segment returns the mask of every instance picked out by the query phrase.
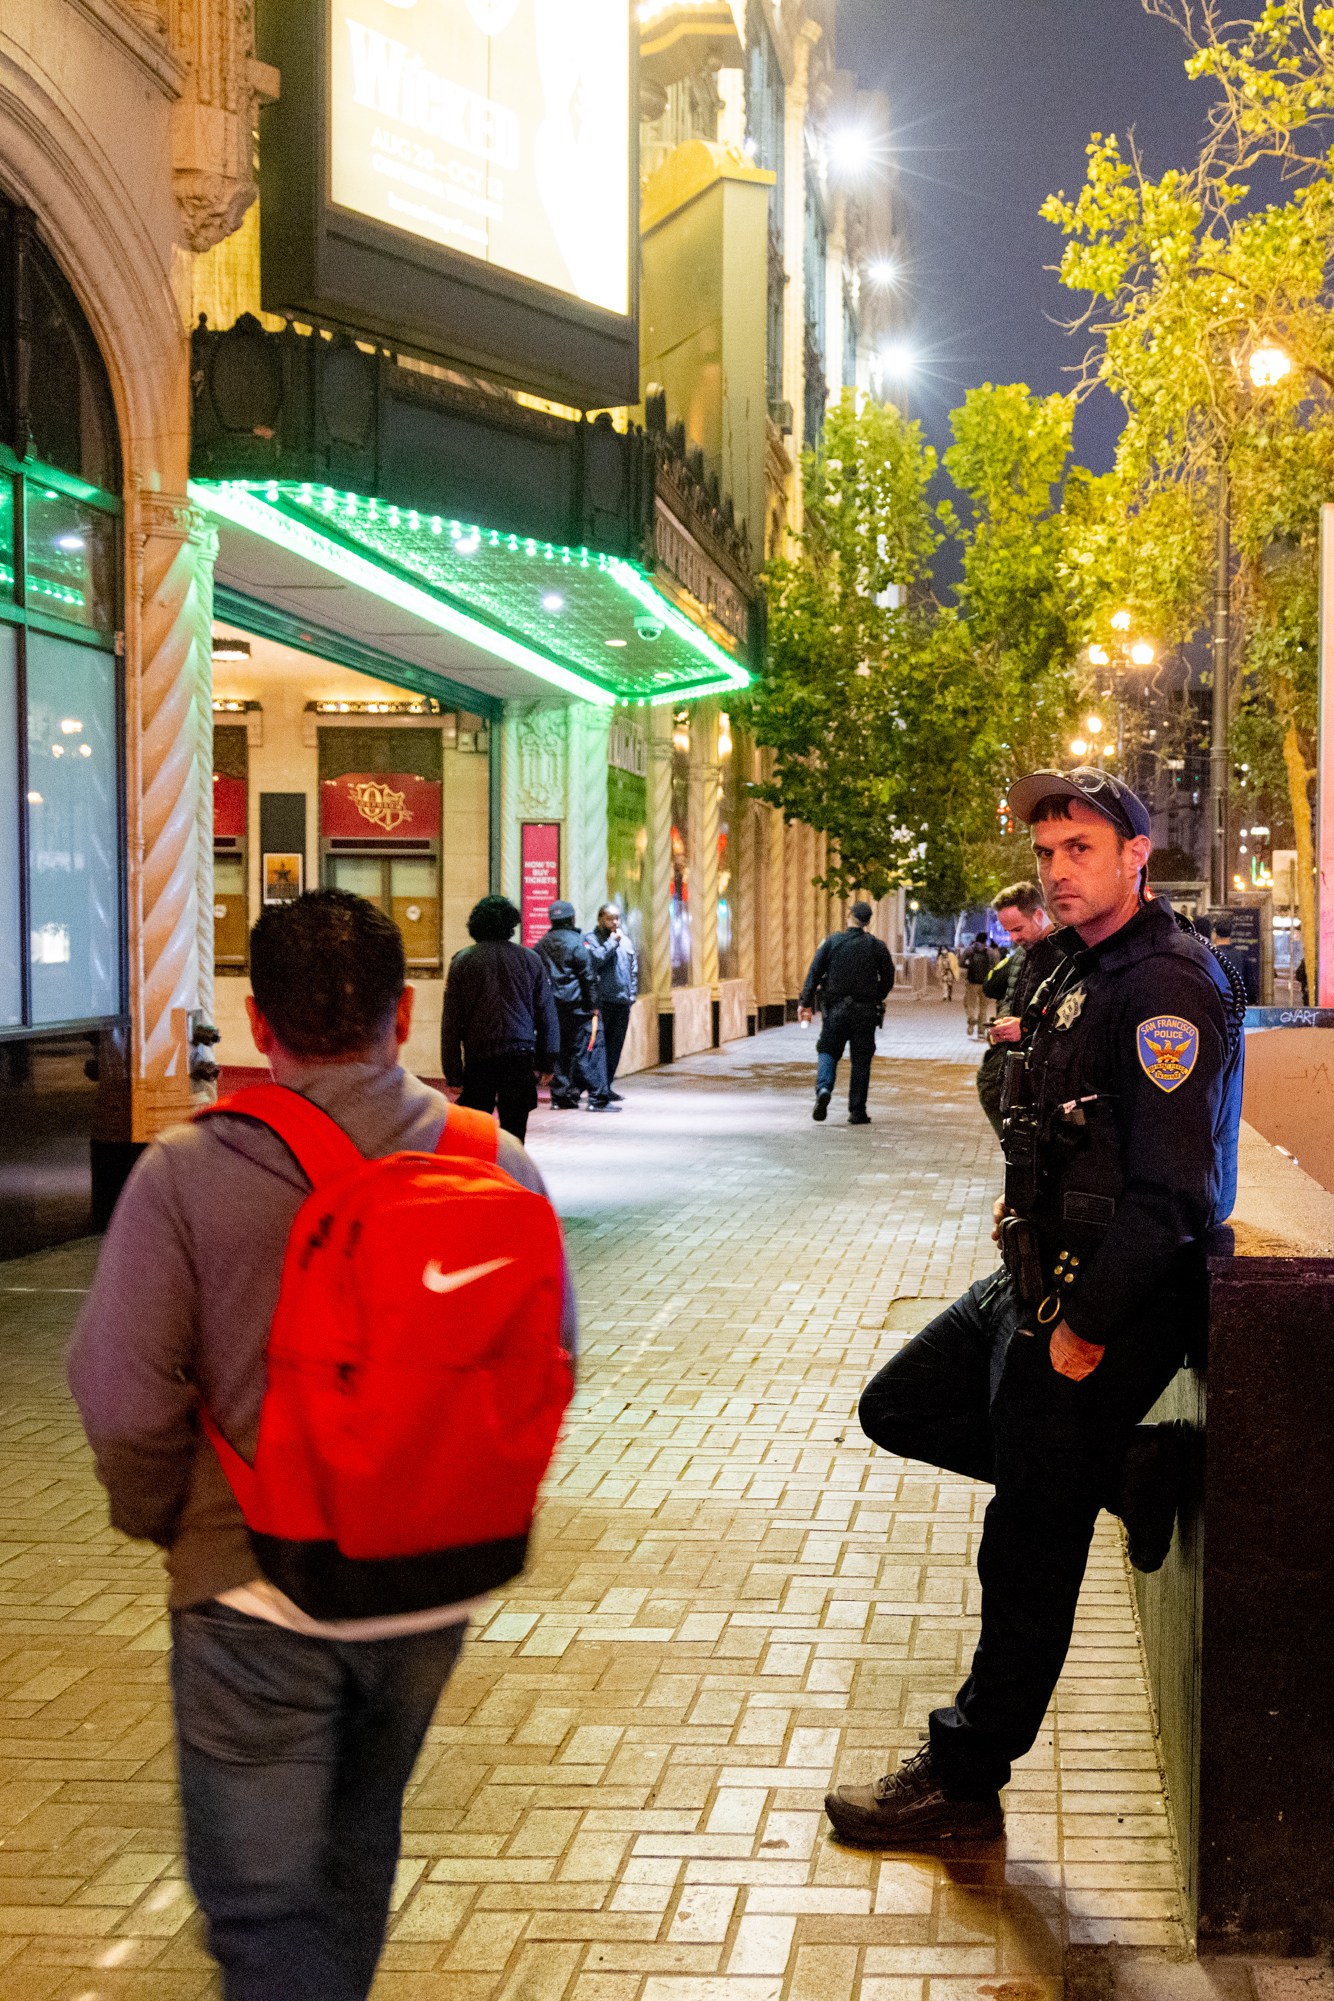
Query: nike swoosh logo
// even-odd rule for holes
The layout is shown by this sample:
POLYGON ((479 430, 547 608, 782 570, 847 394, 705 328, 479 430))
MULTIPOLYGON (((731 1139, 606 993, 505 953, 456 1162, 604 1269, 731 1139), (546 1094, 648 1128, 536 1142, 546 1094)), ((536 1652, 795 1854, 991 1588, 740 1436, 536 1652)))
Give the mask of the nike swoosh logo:
POLYGON ((446 1272, 437 1258, 430 1260, 425 1267, 422 1276, 422 1284, 429 1291, 436 1294, 446 1294, 463 1288, 517 1261, 512 1257, 502 1257, 468 1267, 446 1272))

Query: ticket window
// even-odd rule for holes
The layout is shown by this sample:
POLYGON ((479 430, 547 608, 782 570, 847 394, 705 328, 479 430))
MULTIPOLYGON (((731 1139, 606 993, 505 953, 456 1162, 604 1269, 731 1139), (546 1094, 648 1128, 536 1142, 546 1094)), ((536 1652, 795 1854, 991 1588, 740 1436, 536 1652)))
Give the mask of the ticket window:
POLYGON ((395 856, 333 853, 326 856, 325 877, 328 885, 363 897, 391 916, 403 935, 406 959, 411 968, 438 968, 441 958, 441 920, 439 862, 435 856, 395 856))

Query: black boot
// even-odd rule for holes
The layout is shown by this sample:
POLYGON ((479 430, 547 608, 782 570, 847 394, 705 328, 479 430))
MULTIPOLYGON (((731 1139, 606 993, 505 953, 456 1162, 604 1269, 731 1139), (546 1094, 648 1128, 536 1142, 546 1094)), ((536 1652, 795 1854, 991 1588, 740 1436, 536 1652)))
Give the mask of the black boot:
POLYGON ((826 1796, 825 1809, 837 1838, 849 1844, 886 1848, 909 1848, 953 1840, 993 1840, 1003 1833, 1004 1817, 998 1793, 964 1800, 947 1794, 933 1768, 929 1744, 892 1773, 865 1787, 841 1786, 826 1796))
POLYGON ((1160 1569, 1169 1551, 1178 1515, 1187 1495, 1193 1448, 1193 1427, 1179 1420, 1160 1424, 1139 1426, 1132 1434, 1116 1479, 1109 1509, 1121 1518, 1127 1530, 1128 1553, 1133 1567, 1148 1574, 1160 1569))

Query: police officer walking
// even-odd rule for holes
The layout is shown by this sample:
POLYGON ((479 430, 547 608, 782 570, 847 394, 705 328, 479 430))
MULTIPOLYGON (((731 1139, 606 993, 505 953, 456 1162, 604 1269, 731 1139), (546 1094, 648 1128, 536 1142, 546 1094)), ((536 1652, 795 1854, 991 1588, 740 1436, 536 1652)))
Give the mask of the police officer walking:
POLYGON ((870 903, 857 902, 851 907, 849 929, 826 938, 814 956, 799 999, 799 1018, 808 1023, 817 1007, 822 1015, 822 1029, 817 1045, 818 1061, 814 1121, 825 1122, 843 1050, 850 1047, 849 1125, 870 1124, 867 1102, 877 1026, 883 1021, 885 1001, 895 982, 893 958, 885 944, 868 931, 874 912, 870 903))
POLYGON ((1223 966, 1163 902, 1143 900, 1151 823, 1141 800, 1107 772, 1082 768, 1065 775, 1040 771, 1011 787, 1010 810, 1028 825, 1061 960, 1029 1001, 1006 1078, 1005 1193, 995 1212, 1004 1268, 975 1286, 912 1341, 866 1387, 859 1410, 863 1429, 882 1449, 992 1484, 977 1563, 982 1589, 981 1633, 969 1676, 950 1705, 931 1713, 927 1746, 873 1786, 840 1786, 825 1803, 836 1834, 851 1842, 891 1848, 1001 1832, 1000 1790, 1037 1736, 1066 1656, 1096 1517, 1105 1506, 1126 1522, 1132 1563, 1156 1569, 1169 1547, 1181 1485, 1183 1428, 1141 1424, 1181 1364, 1200 1315, 1203 1236, 1228 1215, 1235 1197, 1244 1002, 1223 966))
POLYGON ((547 968, 560 1026, 560 1054, 551 1079, 551 1105, 557 1109, 577 1109, 584 1091, 588 1092, 590 1109, 604 1111, 609 1108, 598 1011, 598 990, 592 962, 576 924, 575 907, 562 899, 549 906, 550 929, 534 947, 547 968))

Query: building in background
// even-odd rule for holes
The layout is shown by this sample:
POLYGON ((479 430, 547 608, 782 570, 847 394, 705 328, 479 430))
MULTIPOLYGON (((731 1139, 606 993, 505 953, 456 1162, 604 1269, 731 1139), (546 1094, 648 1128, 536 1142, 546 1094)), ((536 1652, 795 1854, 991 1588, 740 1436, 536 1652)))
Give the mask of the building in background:
POLYGON ((895 245, 883 106, 836 69, 832 4, 673 5, 587 0, 571 36, 568 9, 522 0, 504 21, 452 0, 427 10, 371 0, 260 0, 207 0, 187 11, 158 0, 13 0, 0 79, 0 220, 11 313, 0 375, 0 700, 2 704, 0 916, 10 980, 0 995, 4 1250, 71 1233, 105 1210, 137 1147, 196 1103, 213 1067, 254 1061, 244 1026, 247 930, 263 903, 321 881, 371 894, 400 924, 423 1002, 410 1060, 432 1075, 442 981, 472 900, 492 886, 517 898, 531 932, 558 891, 589 921, 609 893, 622 907, 645 969, 626 1067, 693 1051, 785 1016, 831 908, 813 885, 823 846, 749 795, 764 767, 732 712, 763 652, 762 563, 801 528, 800 455, 844 384, 869 392, 893 297, 871 282, 895 245))

